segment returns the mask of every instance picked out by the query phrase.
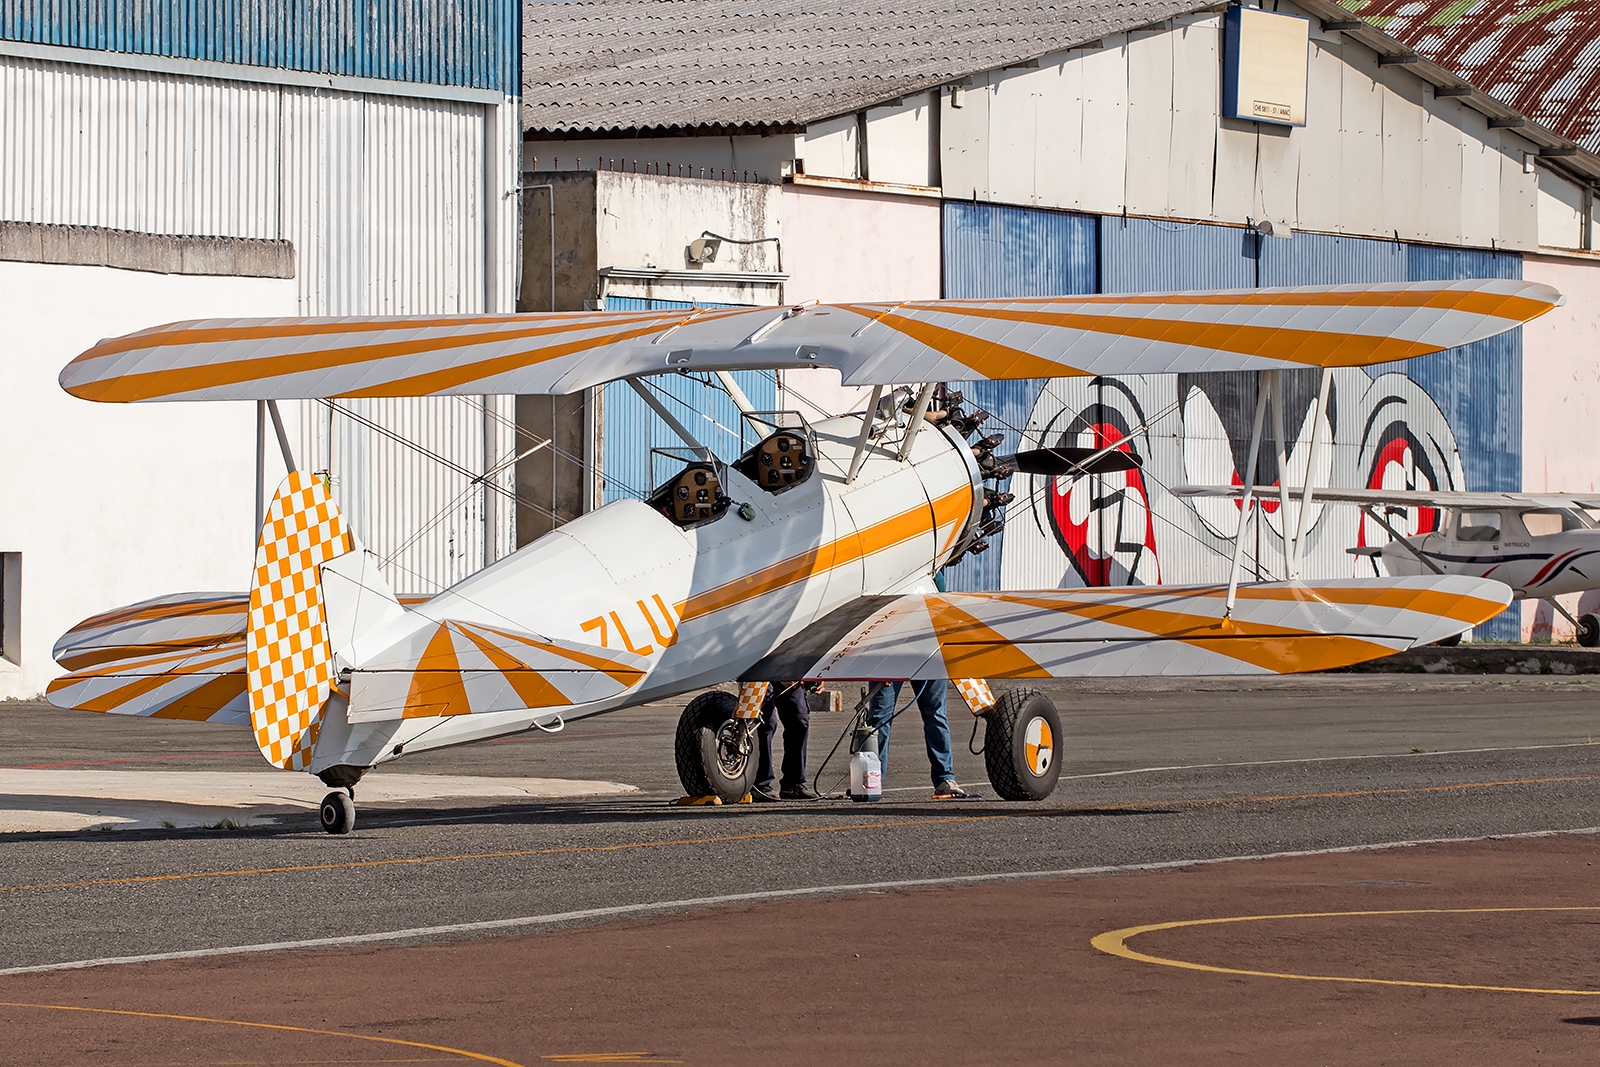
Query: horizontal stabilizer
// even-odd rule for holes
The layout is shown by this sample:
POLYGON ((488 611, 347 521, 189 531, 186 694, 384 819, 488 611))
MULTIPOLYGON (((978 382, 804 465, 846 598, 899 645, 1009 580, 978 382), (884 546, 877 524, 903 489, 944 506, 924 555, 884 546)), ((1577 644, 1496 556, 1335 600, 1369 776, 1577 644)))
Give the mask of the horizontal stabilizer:
POLYGON ((73 627, 57 641, 51 655, 62 667, 72 670, 98 663, 153 654, 205 649, 227 641, 244 639, 249 594, 239 593, 180 593, 159 597, 90 617, 73 627))
POLYGON ((1071 477, 1107 474, 1136 469, 1142 466, 1142 458, 1134 453, 1115 448, 1108 450, 1083 447, 1059 447, 1019 452, 1011 457, 997 457, 997 464, 1003 466, 1008 463, 1022 473, 1044 476, 1071 477))
POLYGON ((96 662, 54 679, 47 688, 47 698, 56 707, 113 714, 246 725, 250 722, 245 670, 245 642, 242 634, 202 650, 182 649, 139 654, 96 662))
POLYGON ((1285 673, 1324 670, 1374 659, 1458 634, 1504 610, 1512 591, 1500 582, 1470 576, 1426 576, 1240 585, 1233 614, 1226 618, 1226 586, 1154 586, 1010 592, 923 594, 861 598, 816 621, 743 674, 742 681, 973 678, 1003 679, 1170 675, 1185 676, 1285 673))
POLYGON ((445 620, 420 629, 396 645, 365 660, 351 675, 348 720, 353 723, 550 708, 557 709, 616 697, 634 688, 646 676, 648 658, 620 650, 549 638, 474 622, 445 620))
POLYGON ((824 366, 840 370, 845 385, 1370 365, 1417 357, 1501 334, 1565 302, 1560 293, 1545 284, 1517 279, 1468 280, 1156 294, 1099 294, 998 299, 825 304, 812 306, 566 312, 452 316, 226 319, 173 323, 102 341, 63 368, 59 384, 76 397, 97 401, 306 399, 494 394, 569 394, 616 379, 673 371, 764 370, 824 366))

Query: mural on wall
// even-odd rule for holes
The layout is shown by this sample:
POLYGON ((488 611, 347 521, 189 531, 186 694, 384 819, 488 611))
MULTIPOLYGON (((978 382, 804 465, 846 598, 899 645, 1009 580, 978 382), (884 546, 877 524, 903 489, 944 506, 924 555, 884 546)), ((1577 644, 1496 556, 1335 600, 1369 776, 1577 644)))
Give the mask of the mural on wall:
MULTIPOLYGON (((993 416, 984 431, 1005 435, 1000 452, 1065 444, 1119 447, 1140 454, 1145 465, 1134 473, 1078 479, 1014 476, 1005 527, 982 556, 966 558, 946 571, 952 589, 1038 588, 1055 586, 1225 582, 1242 513, 1234 499, 1178 497, 1170 490, 1183 485, 1242 484, 1257 396, 1257 375, 1240 373, 952 383, 993 416)), ((1254 230, 947 201, 944 214, 945 296, 979 298, 1097 292, 1146 292, 1521 276, 1520 256, 1297 232, 1292 239, 1262 238, 1254 230)), ((1398 364, 1333 371, 1314 484, 1327 486, 1506 491, 1521 490, 1521 335, 1516 330, 1488 341, 1398 364)), ((1385 544, 1390 535, 1351 505, 1312 502, 1301 571, 1310 578, 1373 574, 1381 564, 1348 550, 1385 544)), ((1244 575, 1250 580, 1283 578, 1285 530, 1291 539, 1299 524, 1299 502, 1267 498, 1245 536, 1244 575)), ((1318 371, 1285 372, 1284 436, 1289 486, 1304 484, 1318 371)), ((1270 408, 1254 481, 1270 487, 1280 480, 1270 408)), ((1404 535, 1435 529, 1442 518, 1434 509, 1410 509, 1387 518, 1404 535)), ((1476 629, 1477 639, 1515 640, 1521 631, 1515 608, 1476 629)))
MULTIPOLYGON (((1252 373, 1052 379, 1040 391, 1021 437, 1022 447, 1109 446, 1141 456, 1143 468, 1125 473, 1080 478, 1016 475, 1010 489, 1018 498, 1008 511, 1000 583, 1007 588, 1204 582, 1225 578, 1243 514, 1239 500, 1176 496, 1169 490, 1178 485, 1242 485, 1256 401, 1256 378, 1252 373)), ((1313 484, 1402 489, 1458 489, 1464 482, 1454 435, 1438 405, 1408 377, 1393 372, 1370 376, 1359 368, 1334 371, 1313 484)), ((1384 543, 1388 535, 1352 506, 1319 504, 1313 497, 1306 551, 1307 571, 1324 576, 1374 574, 1375 560, 1346 552, 1349 547, 1384 543)), ((1254 578, 1282 578, 1284 541, 1298 528, 1299 504, 1291 500, 1286 514, 1275 495, 1261 501, 1259 520, 1246 527, 1245 575, 1254 578)), ((1303 485, 1310 449, 1316 372, 1285 374, 1288 485, 1303 485)), ((1276 447, 1269 413, 1256 466, 1256 485, 1278 485, 1276 447)), ((1433 509, 1411 509, 1389 520, 1405 534, 1435 529, 1440 516, 1433 509)))

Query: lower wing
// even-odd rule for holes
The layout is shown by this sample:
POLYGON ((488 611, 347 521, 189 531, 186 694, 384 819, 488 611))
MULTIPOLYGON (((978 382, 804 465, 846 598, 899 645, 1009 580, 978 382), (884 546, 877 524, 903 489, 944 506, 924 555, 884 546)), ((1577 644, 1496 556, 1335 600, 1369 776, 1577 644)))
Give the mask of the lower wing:
POLYGON ((901 679, 1264 674, 1324 670, 1374 659, 1455 635, 1500 613, 1511 601, 1511 590, 1499 582, 1467 576, 1424 576, 1258 584, 1239 587, 1234 611, 1226 614, 1226 586, 1165 586, 863 597, 835 611, 783 643, 742 675, 744 681, 901 679))

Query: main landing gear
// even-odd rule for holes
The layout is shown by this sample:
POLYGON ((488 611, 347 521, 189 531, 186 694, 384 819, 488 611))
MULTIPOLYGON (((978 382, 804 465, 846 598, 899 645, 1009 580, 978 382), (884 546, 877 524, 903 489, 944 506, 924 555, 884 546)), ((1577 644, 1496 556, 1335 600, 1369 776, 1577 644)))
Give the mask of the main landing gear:
POLYGON ((675 739, 675 759, 680 781, 689 797, 715 796, 725 803, 737 803, 753 789, 756 773, 755 734, 758 718, 737 718, 738 700, 733 694, 719 691, 701 693, 689 703, 680 717, 675 739))
POLYGON ((981 713, 987 722, 983 752, 990 784, 1002 799, 1017 801, 1035 801, 1044 799, 1052 793, 1060 776, 1060 765, 1056 752, 1062 736, 1059 714, 1051 701, 1035 688, 1005 691, 993 707, 981 713))

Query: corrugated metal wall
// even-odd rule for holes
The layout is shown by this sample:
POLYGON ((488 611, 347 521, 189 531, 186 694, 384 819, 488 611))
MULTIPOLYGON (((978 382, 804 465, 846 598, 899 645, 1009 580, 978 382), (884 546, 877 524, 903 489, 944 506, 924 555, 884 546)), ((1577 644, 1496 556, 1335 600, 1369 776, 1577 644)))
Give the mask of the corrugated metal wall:
MULTIPOLYGON (((1093 292, 1097 289, 1099 268, 1096 216, 965 202, 946 201, 942 209, 943 295, 948 298, 1050 295, 1093 292)), ((969 407, 982 407, 994 416, 983 428, 984 434, 1003 433, 1006 441, 997 450, 1006 453, 1018 449, 1022 432, 1044 382, 1034 380, 1011 382, 964 382, 951 384, 968 398, 969 407)), ((970 555, 946 571, 947 586, 954 590, 1000 588, 1005 529, 991 539, 990 550, 978 556, 970 555)))
MULTIPOLYGON (((621 498, 643 498, 670 472, 658 458, 653 476, 650 467, 651 448, 683 448, 683 443, 625 382, 612 382, 602 389, 602 472, 605 504, 621 498)), ((693 435, 724 461, 732 461, 757 439, 731 399, 709 375, 662 374, 642 380, 693 435)), ((774 410, 777 405, 777 378, 768 371, 733 371, 733 378, 757 410, 774 410)), ((688 302, 619 297, 607 297, 607 310, 646 310, 697 306, 688 302)))
MULTIPOLYGON (((486 169, 493 164, 484 105, 202 79, 0 57, 0 219, 166 233, 287 239, 295 243, 300 312, 309 315, 482 312, 492 289, 486 274, 486 212, 512 213, 515 200, 486 201, 486 169)), ((483 490, 461 497, 471 479, 343 416, 331 425, 324 405, 302 405, 298 451, 302 465, 333 472, 336 496, 365 543, 392 565, 389 576, 400 591, 429 592, 460 578, 484 561, 483 490)), ((479 399, 375 401, 361 411, 375 420, 474 475, 484 470, 485 416, 479 399)), ((495 541, 509 549, 513 508, 508 500, 497 511, 495 541)), ((512 446, 511 434, 489 418, 490 452, 505 454, 512 446)), ((508 401, 495 400, 490 408, 509 421, 508 401)))
POLYGON ((396 0, 359 4, 330 0, 9 0, 0 6, 0 40, 243 64, 323 73, 501 90, 506 96, 520 96, 521 30, 518 0, 396 0))

